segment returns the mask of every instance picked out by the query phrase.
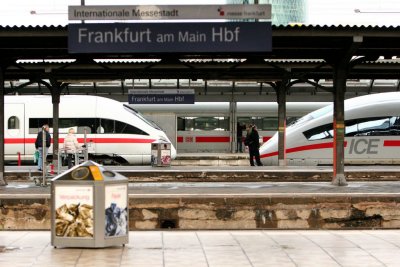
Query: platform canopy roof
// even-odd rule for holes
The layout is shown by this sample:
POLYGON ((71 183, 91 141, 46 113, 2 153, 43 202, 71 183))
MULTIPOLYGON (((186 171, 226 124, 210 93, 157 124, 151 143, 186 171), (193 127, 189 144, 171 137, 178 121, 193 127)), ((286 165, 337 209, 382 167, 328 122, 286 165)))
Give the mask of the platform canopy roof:
POLYGON ((172 54, 168 53, 128 54, 68 54, 68 26, 32 27, 0 27, 0 62, 5 69, 5 80, 34 79, 51 79, 62 82, 137 79, 188 79, 275 82, 284 78, 310 80, 333 79, 333 66, 344 57, 353 58, 349 63, 349 79, 399 79, 400 59, 400 27, 300 26, 272 26, 272 52, 261 54, 246 54, 210 53, 204 54, 192 53, 172 54))

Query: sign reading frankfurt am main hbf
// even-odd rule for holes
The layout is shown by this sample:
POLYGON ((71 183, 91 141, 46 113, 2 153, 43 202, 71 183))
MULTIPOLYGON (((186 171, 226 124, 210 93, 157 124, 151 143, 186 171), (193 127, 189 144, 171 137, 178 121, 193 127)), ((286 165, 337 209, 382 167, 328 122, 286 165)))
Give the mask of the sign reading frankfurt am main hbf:
POLYGON ((128 92, 128 100, 129 104, 194 104, 195 96, 194 89, 158 89, 154 90, 148 89, 129 89, 128 92))
POLYGON ((70 53, 162 53, 177 52, 195 53, 232 52, 259 53, 270 52, 272 48, 272 37, 271 22, 208 22, 206 23, 104 23, 82 24, 68 24, 68 48, 70 53))

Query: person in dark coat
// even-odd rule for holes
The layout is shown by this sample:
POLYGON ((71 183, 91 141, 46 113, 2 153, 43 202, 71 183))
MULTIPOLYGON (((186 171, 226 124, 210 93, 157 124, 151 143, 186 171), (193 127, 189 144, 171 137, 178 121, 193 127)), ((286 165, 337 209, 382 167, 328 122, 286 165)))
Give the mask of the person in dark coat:
POLYGON ((42 167, 43 161, 47 156, 47 151, 51 144, 51 137, 49 131, 49 125, 46 124, 42 126, 42 131, 39 132, 36 139, 35 144, 35 149, 39 151, 38 168, 39 171, 42 171, 42 167), (44 150, 46 151, 43 151, 43 141, 42 134, 44 130, 45 131, 46 141, 45 148, 44 150))
POLYGON ((260 146, 259 139, 259 135, 255 125, 250 125, 248 129, 247 135, 245 141, 245 145, 247 145, 249 149, 250 163, 251 166, 255 166, 253 157, 255 157, 256 162, 258 166, 262 166, 263 165, 260 160, 259 148, 260 146))
POLYGON ((236 152, 239 153, 243 153, 243 131, 246 130, 246 126, 238 122, 237 125, 237 147, 236 152))

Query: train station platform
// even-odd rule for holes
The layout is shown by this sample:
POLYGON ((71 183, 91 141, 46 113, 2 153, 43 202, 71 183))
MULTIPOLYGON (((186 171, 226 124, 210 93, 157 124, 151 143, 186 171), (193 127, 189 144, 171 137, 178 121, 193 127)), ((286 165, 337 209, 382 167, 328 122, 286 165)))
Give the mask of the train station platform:
MULTIPOLYGON (((190 182, 129 182, 128 192, 129 202, 129 230, 170 229, 194 230, 217 229, 360 229, 387 229, 400 228, 400 181, 363 181, 361 182, 349 182, 348 186, 335 186, 328 182, 190 182)), ((51 196, 50 187, 43 187, 24 182, 11 182, 6 186, 0 187, 0 229, 20 230, 50 230, 50 210, 51 196)))
MULTIPOLYGON (((345 173, 349 186, 335 186, 331 184, 333 172, 332 166, 221 166, 179 166, 173 165, 168 167, 136 166, 105 166, 105 168, 120 173, 129 179, 130 230, 147 229, 225 229, 370 229, 400 228, 400 166, 345 166, 345 173)), ((0 187, 0 229, 29 230, 50 230, 50 188, 35 185, 29 177, 41 177, 35 166, 5 166, 5 176, 9 186, 0 187)))
POLYGON ((129 243, 125 246, 96 249, 84 248, 53 248, 50 243, 50 231, 0 231, 0 266, 13 266, 17 267, 30 266, 34 267, 39 266, 63 267, 67 266, 86 267, 94 266, 121 267, 127 266, 146 267, 262 267, 270 266, 291 267, 301 266, 314 267, 350 266, 355 267, 371 266, 376 267, 394 267, 400 266, 400 230, 353 230, 345 231, 341 230, 295 231, 271 230, 235 231, 130 231, 129 236, 129 243))
MULTIPOLYGON (((178 166, 162 167, 140 166, 105 166, 106 169, 118 172, 129 179, 129 192, 130 230, 147 229, 182 229, 186 230, 225 229, 385 229, 400 228, 400 166, 346 166, 345 170, 348 186, 335 186, 331 184, 332 166, 263 166, 259 167, 243 166, 178 166)), ((0 229, 29 230, 50 230, 50 187, 36 186, 29 176, 40 176, 35 166, 6 166, 5 175, 9 186, 0 186, 0 229)))
MULTIPOLYGON (((225 166, 173 166, 166 167, 138 166, 104 166, 107 168, 118 172, 128 178, 130 182, 328 182, 332 180, 333 170, 332 166, 225 166)), ((345 173, 347 181, 400 181, 400 166, 369 165, 367 166, 345 166, 345 173)), ((37 170, 37 166, 5 166, 5 177, 7 181, 29 181, 29 177, 42 175, 37 170)), ((60 171, 66 171, 65 165, 60 171)))

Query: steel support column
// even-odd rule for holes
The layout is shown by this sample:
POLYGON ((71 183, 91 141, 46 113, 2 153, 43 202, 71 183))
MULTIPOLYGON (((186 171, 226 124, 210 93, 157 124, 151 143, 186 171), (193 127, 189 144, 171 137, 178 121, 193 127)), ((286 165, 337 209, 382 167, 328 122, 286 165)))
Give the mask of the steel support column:
POLYGON ((54 169, 56 169, 57 170, 60 163, 58 162, 59 148, 59 110, 60 98, 60 94, 62 90, 61 84, 52 80, 51 81, 51 86, 50 90, 52 98, 53 110, 53 123, 52 121, 53 127, 53 159, 54 169))
POLYGON ((7 183, 4 176, 4 158, 5 154, 4 139, 4 109, 5 105, 4 98, 5 93, 4 82, 4 78, 5 66, 0 64, 0 116, 0 186, 4 186, 8 184, 7 183))
POLYGON ((334 92, 333 128, 334 132, 333 153, 333 173, 332 184, 334 185, 345 186, 347 183, 344 172, 345 144, 345 124, 344 103, 346 88, 346 80, 350 68, 356 64, 352 59, 363 41, 363 36, 353 36, 351 44, 345 53, 341 55, 337 55, 337 57, 332 60, 333 64, 334 92))
POLYGON ((58 170, 59 161, 58 163, 59 148, 59 111, 60 97, 62 90, 68 85, 65 83, 57 82, 52 76, 50 79, 50 84, 42 80, 38 81, 39 83, 43 84, 48 88, 50 92, 52 97, 53 111, 53 122, 52 120, 53 128, 53 158, 54 170, 58 170))
POLYGON ((285 166, 287 165, 286 160, 286 106, 287 84, 287 80, 283 80, 283 81, 277 83, 277 92, 278 112, 278 165, 281 166, 285 166))
POLYGON ((348 185, 346 179, 344 172, 344 150, 345 141, 344 143, 345 131, 344 101, 346 88, 347 63, 343 62, 335 65, 334 68, 334 101, 333 124, 334 133, 333 152, 333 175, 332 184, 342 186, 348 185))
POLYGON ((237 134, 236 136, 237 128, 237 102, 232 98, 229 104, 230 116, 230 130, 231 128, 230 135, 230 140, 231 140, 230 144, 230 149, 231 153, 235 153, 236 152, 237 140, 237 134))

